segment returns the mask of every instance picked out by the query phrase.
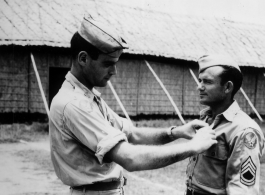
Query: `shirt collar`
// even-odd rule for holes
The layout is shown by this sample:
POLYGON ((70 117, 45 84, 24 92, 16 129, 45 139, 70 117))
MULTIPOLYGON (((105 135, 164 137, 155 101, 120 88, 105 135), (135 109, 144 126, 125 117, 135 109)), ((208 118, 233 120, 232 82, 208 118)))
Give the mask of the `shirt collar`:
POLYGON ((227 110, 222 113, 225 118, 229 121, 232 121, 235 116, 241 109, 238 104, 236 100, 234 100, 234 101, 227 110))
POLYGON ((82 93, 83 92, 86 96, 88 96, 92 98, 94 98, 94 96, 100 97, 101 95, 101 93, 94 88, 93 87, 92 91, 90 90, 86 87, 80 82, 78 80, 73 74, 69 71, 66 75, 65 77, 68 82, 75 88, 79 88, 76 90, 80 89, 82 93))
MULTIPOLYGON (((241 110, 236 100, 234 100, 234 101, 229 107, 229 108, 222 113, 216 116, 218 117, 222 115, 229 121, 231 122, 236 114, 237 114, 239 110, 241 110)), ((212 114, 212 112, 210 108, 207 108, 203 109, 200 113, 200 118, 203 119, 207 116, 211 116, 212 114)))

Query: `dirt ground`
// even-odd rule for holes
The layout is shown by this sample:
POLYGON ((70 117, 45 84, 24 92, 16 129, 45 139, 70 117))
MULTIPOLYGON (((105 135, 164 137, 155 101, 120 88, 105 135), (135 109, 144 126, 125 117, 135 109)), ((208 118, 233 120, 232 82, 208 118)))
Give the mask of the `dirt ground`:
POLYGON ((49 165, 42 164, 42 162, 38 162, 38 156, 46 155, 48 159, 49 157, 48 146, 47 142, 42 142, 38 143, 12 143, 0 144, 0 195, 41 195, 54 194, 58 195, 63 194, 67 194, 68 190, 57 178, 54 173, 54 171, 49 168, 49 165))

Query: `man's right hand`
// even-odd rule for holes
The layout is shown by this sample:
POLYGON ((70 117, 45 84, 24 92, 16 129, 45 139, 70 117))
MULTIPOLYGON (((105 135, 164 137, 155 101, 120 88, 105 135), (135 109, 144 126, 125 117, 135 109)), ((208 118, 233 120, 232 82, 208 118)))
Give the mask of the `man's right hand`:
POLYGON ((212 130, 208 125, 208 127, 204 127, 198 130, 197 131, 197 132, 193 138, 190 143, 194 147, 194 151, 197 153, 201 153, 211 147, 212 145, 217 143, 215 132, 216 131, 212 130))

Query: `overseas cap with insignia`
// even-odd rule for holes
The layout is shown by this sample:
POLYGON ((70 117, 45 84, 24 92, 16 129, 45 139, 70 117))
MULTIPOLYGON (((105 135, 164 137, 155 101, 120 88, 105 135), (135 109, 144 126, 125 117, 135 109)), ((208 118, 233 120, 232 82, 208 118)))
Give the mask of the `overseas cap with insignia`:
POLYGON ((90 16, 85 16, 78 31, 81 37, 82 37, 87 41, 98 49, 103 53, 108 55, 112 57, 118 58, 121 54, 122 53, 122 49, 128 48, 127 44, 118 34, 115 30, 115 29, 111 28, 109 24, 105 24, 101 22, 97 21, 96 21, 90 16))
POLYGON ((218 55, 214 54, 212 55, 205 55, 201 57, 198 59, 199 69, 199 73, 200 73, 206 69, 210 67, 217 66, 230 66, 234 67, 240 71, 241 73, 241 71, 237 63, 230 57, 226 55, 218 55))

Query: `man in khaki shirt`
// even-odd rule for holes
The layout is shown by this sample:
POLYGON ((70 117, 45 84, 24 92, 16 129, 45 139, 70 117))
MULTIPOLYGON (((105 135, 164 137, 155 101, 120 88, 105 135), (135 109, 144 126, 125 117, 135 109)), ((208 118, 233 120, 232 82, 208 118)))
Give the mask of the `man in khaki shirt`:
POLYGON ((264 146, 264 136, 259 126, 247 114, 242 111, 234 98, 234 96, 241 86, 243 78, 239 67, 230 57, 221 55, 207 55, 202 57, 198 60, 199 68, 199 87, 200 103, 209 107, 200 112, 201 119, 209 124, 216 134, 218 143, 214 145, 207 150, 200 154, 195 155, 191 157, 187 169, 187 195, 253 195, 259 195, 260 171, 260 160, 264 146))
POLYGON ((112 76, 116 74, 116 64, 122 52, 128 46, 125 42, 115 31, 108 26, 96 21, 89 17, 85 17, 81 24, 80 30, 73 35, 71 42, 71 46, 73 57, 73 63, 70 71, 67 75, 62 87, 52 101, 50 112, 49 130, 50 134, 51 156, 55 171, 57 175, 65 185, 70 186, 70 194, 102 194, 106 195, 123 194, 123 188, 125 181, 122 172, 124 168, 129 171, 156 169, 166 166, 184 159, 192 155, 200 153, 216 143, 214 131, 204 122, 199 120, 195 120, 185 125, 178 127, 173 127, 166 129, 140 129, 135 127, 126 119, 119 116, 111 110, 101 97, 99 92, 94 89, 94 87, 104 87, 112 76), (187 143, 164 145, 178 138, 185 138, 190 140, 187 143))

